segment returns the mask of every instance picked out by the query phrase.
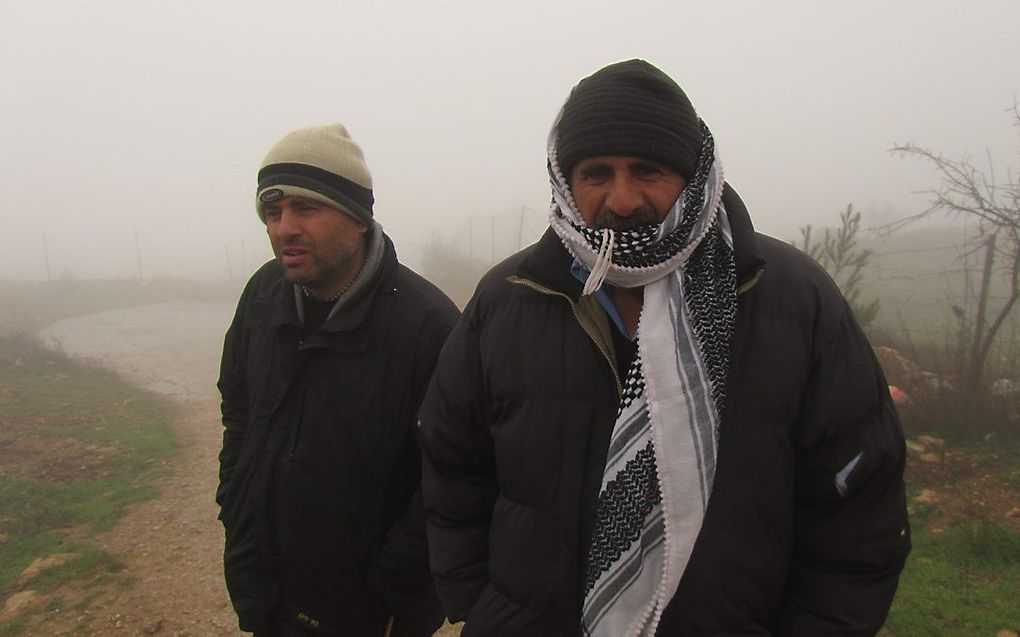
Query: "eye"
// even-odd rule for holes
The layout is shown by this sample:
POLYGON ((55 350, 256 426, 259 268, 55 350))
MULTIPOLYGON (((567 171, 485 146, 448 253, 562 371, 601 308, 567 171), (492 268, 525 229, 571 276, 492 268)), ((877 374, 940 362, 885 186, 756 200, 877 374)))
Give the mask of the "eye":
POLYGON ((656 178, 667 174, 664 168, 656 164, 642 162, 633 165, 631 168, 632 173, 637 177, 645 179, 656 178))
POLYGON ((583 166, 580 171, 580 177, 585 183, 594 184, 602 183, 611 178, 613 174, 613 168, 604 164, 591 164, 593 165, 583 166))

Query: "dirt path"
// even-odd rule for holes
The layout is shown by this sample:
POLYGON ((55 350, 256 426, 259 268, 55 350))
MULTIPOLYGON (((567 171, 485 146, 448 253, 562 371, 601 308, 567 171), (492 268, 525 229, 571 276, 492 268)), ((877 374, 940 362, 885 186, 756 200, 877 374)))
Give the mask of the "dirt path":
POLYGON ((224 587, 221 568, 222 532, 213 498, 220 438, 217 397, 214 386, 223 334, 232 314, 232 304, 213 302, 172 302, 83 316, 58 322, 40 333, 41 341, 75 358, 91 360, 120 373, 129 382, 176 399, 184 405, 173 425, 184 447, 173 461, 172 475, 163 481, 159 498, 132 508, 115 528, 97 538, 98 545, 115 556, 125 565, 130 587, 89 592, 95 596, 84 611, 65 612, 45 623, 47 634, 99 634, 201 636, 240 634, 224 587))

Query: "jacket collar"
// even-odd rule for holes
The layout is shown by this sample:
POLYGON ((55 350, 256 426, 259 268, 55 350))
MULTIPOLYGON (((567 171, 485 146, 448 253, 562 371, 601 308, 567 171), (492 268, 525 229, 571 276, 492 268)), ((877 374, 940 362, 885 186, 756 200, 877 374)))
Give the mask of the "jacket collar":
POLYGON ((283 277, 281 267, 275 261, 272 265, 274 277, 273 281, 260 291, 252 303, 251 321, 255 324, 264 327, 294 326, 300 328, 301 324, 297 314, 294 286, 283 277))
MULTIPOLYGON (((550 226, 528 253, 519 266, 521 275, 542 285, 569 295, 576 301, 580 298, 583 285, 570 274, 571 256, 550 226)), ((735 262, 738 288, 745 289, 765 268, 765 261, 757 242, 754 229, 745 205, 739 196, 727 183, 724 187, 723 200, 733 237, 735 262)))
MULTIPOLYGON (((384 235, 384 252, 381 265, 371 282, 359 291, 358 296, 329 318, 319 329, 326 332, 337 332, 355 329, 363 323, 368 312, 379 292, 386 289, 396 271, 397 263, 395 249, 389 237, 384 235)), ((295 286, 286 279, 277 264, 276 268, 277 278, 257 296, 253 303, 253 314, 259 324, 266 327, 292 326, 300 329, 302 325, 297 312, 295 286)))
POLYGON ((766 262, 757 240, 755 231, 746 207, 739 195, 726 182, 723 193, 723 203, 726 210, 733 237, 736 274, 738 289, 746 289, 756 277, 760 276, 766 266, 766 262))
POLYGON ((519 267, 519 271, 522 276, 543 286, 566 294, 576 301, 580 298, 583 285, 570 272, 570 266, 573 259, 554 230, 550 226, 535 245, 529 249, 519 267))

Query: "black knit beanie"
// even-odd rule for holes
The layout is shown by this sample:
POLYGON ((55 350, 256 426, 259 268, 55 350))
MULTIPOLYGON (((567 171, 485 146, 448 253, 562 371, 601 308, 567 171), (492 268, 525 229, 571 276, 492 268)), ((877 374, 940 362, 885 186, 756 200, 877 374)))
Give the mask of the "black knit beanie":
POLYGON ((579 82, 566 100, 558 127, 557 149, 559 166, 565 178, 570 179, 572 169, 577 162, 588 157, 608 155, 626 155, 651 160, 675 169, 689 181, 693 175, 702 141, 699 119, 690 101, 677 83, 659 69, 643 60, 634 59, 607 66, 579 82))

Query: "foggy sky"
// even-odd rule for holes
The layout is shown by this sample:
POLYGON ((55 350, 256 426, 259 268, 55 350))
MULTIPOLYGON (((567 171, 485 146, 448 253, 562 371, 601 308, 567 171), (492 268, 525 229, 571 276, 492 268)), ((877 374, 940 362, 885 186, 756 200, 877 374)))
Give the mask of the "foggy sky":
POLYGON ((513 248, 524 208, 524 240, 538 236, 549 200, 544 148, 550 124, 574 83, 607 63, 642 56, 679 81, 715 135, 726 178, 741 193, 759 230, 792 239, 802 224, 832 225, 849 202, 862 210, 869 225, 923 210, 925 201, 914 192, 935 185, 935 174, 922 162, 889 155, 894 143, 912 142, 984 161, 986 147, 999 166, 1017 165, 1017 131, 1006 112, 1020 91, 1020 4, 1017 0, 876 2, 635 2, 444 2, 52 2, 0 0, 0 222, 0 279, 45 279, 44 240, 53 279, 137 276, 136 235, 144 275, 220 279, 245 275, 272 255, 254 208, 255 173, 268 147, 293 128, 342 121, 363 148, 375 181, 376 215, 412 267, 432 232, 441 232, 462 249, 484 257, 513 248), (486 232, 499 233, 498 249, 486 232))

